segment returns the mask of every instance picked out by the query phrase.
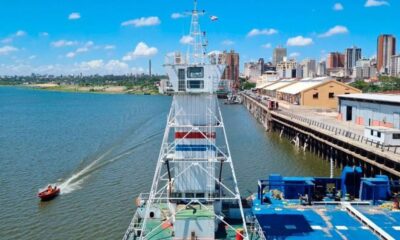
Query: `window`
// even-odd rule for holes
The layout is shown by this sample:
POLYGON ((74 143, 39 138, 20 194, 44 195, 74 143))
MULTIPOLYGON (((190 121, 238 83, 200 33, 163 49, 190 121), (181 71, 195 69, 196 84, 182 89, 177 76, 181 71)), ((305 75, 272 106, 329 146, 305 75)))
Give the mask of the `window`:
POLYGON ((373 136, 374 134, 374 132, 371 128, 371 132, 370 135, 373 136))
POLYGON ((329 98, 334 98, 335 96, 334 92, 329 92, 329 98))
POLYGON ((203 78, 204 76, 204 68, 202 67, 188 67, 187 76, 189 78, 203 78))
POLYGON ((178 91, 184 91, 186 90, 185 85, 185 69, 179 69, 178 72, 178 91))
POLYGON ((381 132, 378 131, 377 133, 377 137, 379 137, 380 139, 381 135, 381 132))
POLYGON ((392 139, 400 139, 400 133, 394 133, 392 137, 392 139))
POLYGON ((202 80, 191 80, 187 81, 187 88, 190 89, 203 89, 204 87, 204 81, 202 80))
POLYGON ((187 198, 194 198, 194 195, 196 194, 192 193, 186 193, 185 196, 187 198))
POLYGON ((318 99, 319 95, 320 94, 317 93, 313 94, 313 99, 318 99))
POLYGON ((351 94, 349 92, 345 92, 346 95, 351 94))
POLYGON ((196 193, 196 198, 205 198, 205 194, 203 193, 196 193))

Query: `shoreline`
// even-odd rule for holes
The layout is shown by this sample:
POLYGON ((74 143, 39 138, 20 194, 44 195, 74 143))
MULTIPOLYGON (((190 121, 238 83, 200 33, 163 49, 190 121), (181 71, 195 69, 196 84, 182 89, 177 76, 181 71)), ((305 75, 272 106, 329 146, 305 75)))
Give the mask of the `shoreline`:
POLYGON ((49 83, 47 84, 40 84, 18 85, 0 85, 0 87, 19 87, 31 89, 36 90, 53 91, 58 92, 81 93, 107 94, 121 94, 142 95, 160 95, 159 93, 153 90, 149 89, 144 90, 136 88, 130 89, 124 86, 86 86, 64 85, 61 86, 56 84, 49 83))

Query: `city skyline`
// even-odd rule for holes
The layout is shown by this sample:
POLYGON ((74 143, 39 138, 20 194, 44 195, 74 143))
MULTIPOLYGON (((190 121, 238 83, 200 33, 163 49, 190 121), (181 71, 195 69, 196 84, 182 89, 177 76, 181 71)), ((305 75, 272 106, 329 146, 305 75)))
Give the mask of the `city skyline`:
MULTIPOLYGON (((184 11, 191 9, 192 1, 183 2, 150 0, 145 2, 137 2, 121 1, 116 5, 110 2, 100 1, 94 7, 90 3, 62 1, 57 2, 45 1, 38 3, 27 3, 20 1, 4 3, 0 11, 0 20, 7 23, 0 30, 0 75, 24 75, 32 73, 48 74, 116 74, 148 72, 148 60, 152 59, 154 73, 163 74, 162 65, 166 54, 176 49, 185 52, 190 41, 186 34, 190 21, 184 11)), ((337 1, 322 2, 315 0, 305 2, 281 1, 260 1, 252 0, 228 5, 221 1, 199 1, 200 9, 207 9, 206 15, 201 19, 202 30, 206 30, 210 44, 208 50, 229 50, 233 49, 241 55, 241 68, 243 62, 255 60, 262 57, 271 62, 274 47, 278 46, 287 47, 288 57, 295 57, 299 60, 309 58, 318 60, 324 59, 329 52, 342 51, 354 45, 362 49, 364 57, 376 56, 376 42, 380 34, 400 35, 400 29, 395 27, 396 11, 400 7, 400 2, 377 0, 337 1)))

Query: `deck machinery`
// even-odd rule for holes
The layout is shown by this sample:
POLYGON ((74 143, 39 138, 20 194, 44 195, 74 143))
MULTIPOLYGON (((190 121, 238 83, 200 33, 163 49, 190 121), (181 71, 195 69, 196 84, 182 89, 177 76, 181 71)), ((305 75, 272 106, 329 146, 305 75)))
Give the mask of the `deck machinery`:
POLYGON ((197 1, 194 1, 194 8, 190 13, 192 19, 190 33, 187 37, 190 41, 187 54, 174 53, 167 55, 164 66, 168 75, 174 91, 173 99, 150 192, 146 194, 141 194, 137 200, 137 209, 123 239, 232 239, 236 237, 248 240, 248 236, 243 209, 222 117, 219 107, 216 93, 220 79, 225 67, 223 56, 217 52, 207 53, 206 48, 205 33, 200 30, 199 17, 205 13, 197 9, 197 1))

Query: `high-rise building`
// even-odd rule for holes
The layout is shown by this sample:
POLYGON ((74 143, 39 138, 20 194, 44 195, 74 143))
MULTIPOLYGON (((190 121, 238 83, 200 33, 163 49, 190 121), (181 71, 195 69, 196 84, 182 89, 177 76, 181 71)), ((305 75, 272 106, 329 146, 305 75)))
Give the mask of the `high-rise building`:
POLYGON ((357 80, 375 78, 376 76, 376 72, 377 74, 376 68, 371 59, 361 59, 356 62, 356 66, 353 68, 353 72, 352 77, 357 80))
POLYGON ((232 50, 230 52, 224 51, 223 54, 225 61, 226 67, 222 76, 222 79, 228 80, 232 80, 234 84, 234 86, 235 87, 239 87, 235 85, 239 84, 239 68, 240 64, 239 59, 239 54, 232 50))
POLYGON ((279 77, 282 78, 292 78, 296 77, 296 68, 297 64, 295 60, 291 59, 288 62, 285 56, 284 60, 277 64, 276 71, 277 72, 279 77))
POLYGON ((344 65, 345 55, 341 53, 337 52, 332 52, 328 54, 327 61, 327 69, 340 68, 344 67, 344 65))
POLYGON ((282 62, 287 55, 287 49, 279 46, 275 48, 273 52, 273 62, 272 62, 274 66, 277 66, 278 63, 282 62))
POLYGON ((379 73, 389 73, 389 66, 391 59, 392 56, 396 54, 396 38, 392 35, 383 34, 378 37, 377 44, 377 69, 379 73))
POLYGON ((324 61, 320 61, 317 66, 317 75, 320 76, 326 76, 327 74, 326 66, 326 62, 324 61))
POLYGON ((357 61, 362 58, 362 52, 361 48, 358 48, 354 46, 351 48, 347 48, 345 51, 345 67, 346 71, 350 76, 352 73, 352 71, 355 66, 357 61))
POLYGON ((400 55, 394 55, 391 57, 390 70, 390 75, 394 77, 400 77, 400 55))
POLYGON ((303 65, 303 78, 312 78, 316 76, 316 61, 312 59, 304 59, 301 64, 303 65))
POLYGON ((259 77, 261 76, 263 68, 261 60, 257 62, 250 62, 244 63, 244 76, 251 82, 252 82, 256 83, 259 77))

